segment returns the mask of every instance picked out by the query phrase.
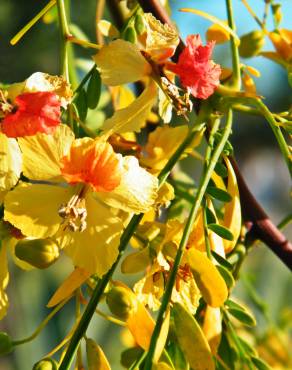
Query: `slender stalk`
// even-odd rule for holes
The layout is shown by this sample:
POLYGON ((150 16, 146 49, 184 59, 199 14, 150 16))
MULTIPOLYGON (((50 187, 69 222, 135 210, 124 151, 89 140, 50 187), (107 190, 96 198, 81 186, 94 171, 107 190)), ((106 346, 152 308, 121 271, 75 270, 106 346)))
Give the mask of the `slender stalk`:
POLYGON ((169 304, 176 277, 179 267, 181 259, 183 254, 196 217, 198 212, 205 192, 215 166, 224 148, 224 146, 230 134, 232 125, 232 112, 230 109, 228 112, 226 125, 223 132, 221 139, 213 153, 204 175, 202 178, 195 197, 195 201, 192 207, 184 229, 183 234, 174 262, 173 267, 171 271, 166 285, 165 292, 163 296, 156 323, 151 339, 148 353, 146 359, 144 370, 151 370, 152 366, 153 358, 157 342, 161 329, 165 313, 169 304))
MULTIPOLYGON (((76 316, 76 320, 78 321, 81 315, 81 301, 80 296, 81 292, 80 288, 78 288, 76 294, 76 308, 75 312, 76 316)), ((76 366, 78 370, 81 369, 83 369, 82 356, 82 349, 80 343, 79 344, 77 350, 77 355, 76 366)))
MULTIPOLYGON (((233 87, 237 89, 238 90, 240 90, 241 86, 240 65, 239 55, 238 48, 236 42, 236 41, 233 35, 230 35, 231 47, 232 60, 233 70, 233 74, 232 79, 233 83, 233 87)), ((226 1, 226 5, 228 20, 228 24, 230 28, 234 31, 236 30, 233 14, 232 4, 232 0, 224 0, 226 1)))
POLYGON ((79 39, 73 36, 68 36, 67 38, 67 42, 68 41, 75 44, 82 46, 85 48, 90 48, 98 50, 103 46, 94 43, 88 42, 89 41, 79 39))
POLYGON ((20 340, 13 341, 13 344, 14 346, 23 344, 31 341, 37 337, 40 333, 46 326, 48 323, 55 315, 68 301, 71 297, 69 297, 69 298, 63 301, 52 310, 48 316, 44 319, 34 332, 33 334, 28 337, 25 338, 20 340))
POLYGON ((40 19, 56 4, 56 0, 51 0, 38 14, 21 29, 10 41, 11 46, 12 45, 15 45, 37 22, 40 19))
POLYGON ((96 30, 96 40, 98 44, 103 45, 104 43, 104 39, 102 34, 99 29, 98 24, 99 22, 102 18, 104 11, 105 4, 105 0, 97 0, 96 5, 96 14, 95 18, 96 30))
POLYGON ((207 223, 207 214, 206 212, 207 202, 205 198, 204 203, 203 212, 203 216, 204 234, 205 242, 206 252, 209 259, 212 259, 211 249, 209 237, 207 223))
MULTIPOLYGON (((77 328, 72 337, 65 355, 59 367, 59 370, 68 370, 70 367, 75 353, 79 343, 86 331, 93 315, 105 289, 113 274, 130 240, 141 220, 144 214, 139 214, 133 216, 121 237, 119 249, 119 254, 116 261, 106 275, 101 279, 99 281, 81 318, 77 328)), ((158 177, 160 186, 163 184, 170 172, 181 156, 185 149, 189 146, 201 125, 197 125, 189 134, 184 141, 170 159, 158 177)), ((201 116, 198 120, 201 121, 201 116)))
POLYGON ((273 115, 267 107, 262 101, 257 99, 256 104, 262 112, 269 124, 276 138, 277 142, 286 162, 290 175, 291 177, 292 175, 292 166, 291 155, 287 144, 280 128, 275 120, 273 115))
POLYGON ((69 74, 68 55, 68 36, 70 36, 70 33, 68 25, 64 0, 57 0, 58 13, 60 29, 61 39, 61 72, 67 81, 69 81, 69 74))

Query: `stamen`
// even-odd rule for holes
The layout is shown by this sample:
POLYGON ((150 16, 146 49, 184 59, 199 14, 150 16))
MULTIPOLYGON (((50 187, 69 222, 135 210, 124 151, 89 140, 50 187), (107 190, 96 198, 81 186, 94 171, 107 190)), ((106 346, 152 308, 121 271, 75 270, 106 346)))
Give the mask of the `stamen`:
POLYGON ((73 195, 67 204, 61 204, 61 205, 58 211, 59 216, 63 219, 62 224, 65 224, 64 230, 68 229, 73 232, 77 231, 82 232, 86 229, 87 225, 86 218, 87 220, 87 211, 85 205, 85 195, 89 188, 87 185, 83 185, 78 193, 73 195))

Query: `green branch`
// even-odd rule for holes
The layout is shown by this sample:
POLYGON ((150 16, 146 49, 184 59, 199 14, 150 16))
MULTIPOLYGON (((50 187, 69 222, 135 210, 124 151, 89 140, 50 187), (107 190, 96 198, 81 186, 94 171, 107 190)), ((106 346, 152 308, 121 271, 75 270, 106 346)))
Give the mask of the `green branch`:
MULTIPOLYGON (((239 57, 238 47, 236 43, 236 41, 233 35, 230 35, 231 43, 232 64, 233 66, 233 74, 232 78, 233 82, 233 87, 237 89, 235 90, 240 90, 241 86, 241 85, 240 62, 239 57)), ((232 0, 226 0, 226 5, 228 20, 228 24, 230 28, 234 31, 236 30, 233 14, 232 4, 232 0)))
POLYGON ((65 5, 64 0, 57 0, 58 15, 59 21, 60 30, 61 38, 61 72, 67 81, 69 81, 69 63, 68 65, 69 52, 68 48, 69 46, 68 37, 70 34, 66 13, 65 5))
POLYGON ((195 201, 193 205, 186 223, 181 240, 172 269, 170 273, 162 300, 153 334, 151 340, 144 369, 147 370, 152 370, 152 364, 156 346, 164 318, 165 313, 169 304, 176 277, 179 267, 181 259, 195 220, 200 207, 208 184, 212 174, 231 132, 232 122, 232 111, 229 109, 227 116, 227 121, 221 139, 211 157, 208 165, 199 185, 198 190, 195 197, 195 201))

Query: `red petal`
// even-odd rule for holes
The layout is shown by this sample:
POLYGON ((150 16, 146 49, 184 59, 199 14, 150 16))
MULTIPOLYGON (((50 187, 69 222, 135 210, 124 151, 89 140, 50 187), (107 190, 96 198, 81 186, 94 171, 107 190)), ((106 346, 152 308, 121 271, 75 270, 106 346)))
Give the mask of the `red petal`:
POLYGON ((60 123, 61 110, 60 109, 60 102, 56 94, 49 92, 35 92, 33 93, 25 93, 16 97, 15 102, 18 108, 16 112, 8 114, 3 120, 1 124, 3 133, 10 137, 15 137, 30 136, 39 132, 51 134, 60 123))

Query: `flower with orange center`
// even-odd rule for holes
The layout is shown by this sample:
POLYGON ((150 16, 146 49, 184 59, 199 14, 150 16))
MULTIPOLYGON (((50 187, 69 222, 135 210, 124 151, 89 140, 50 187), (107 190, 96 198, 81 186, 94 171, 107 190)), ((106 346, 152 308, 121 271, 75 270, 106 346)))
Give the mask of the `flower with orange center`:
POLYGON ((78 139, 73 142, 69 153, 61 159, 61 171, 62 175, 67 182, 71 184, 75 184, 80 182, 90 184, 94 190, 98 192, 100 191, 109 192, 114 190, 121 183, 121 173, 120 158, 114 151, 110 144, 101 140, 92 141, 91 139, 78 139))
POLYGON ((64 248, 67 255, 72 259, 75 266, 82 267, 90 273, 96 273, 100 276, 107 272, 115 261, 118 254, 118 248, 121 234, 124 228, 125 216, 129 213, 147 212, 154 203, 158 186, 157 178, 153 176, 139 166, 138 160, 134 157, 128 156, 124 157, 114 152, 110 144, 106 142, 104 138, 98 138, 94 140, 90 138, 74 139, 74 134, 66 125, 60 125, 53 135, 38 134, 34 136, 17 139, 23 155, 23 175, 34 182, 21 182, 5 196, 5 212, 4 219, 19 229, 25 236, 37 238, 53 237, 58 241, 60 248, 64 248))

